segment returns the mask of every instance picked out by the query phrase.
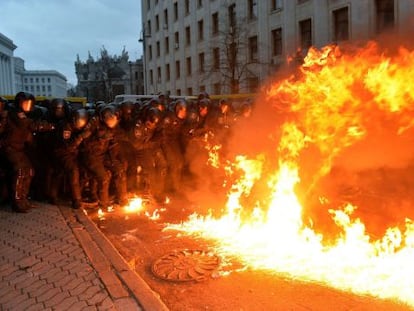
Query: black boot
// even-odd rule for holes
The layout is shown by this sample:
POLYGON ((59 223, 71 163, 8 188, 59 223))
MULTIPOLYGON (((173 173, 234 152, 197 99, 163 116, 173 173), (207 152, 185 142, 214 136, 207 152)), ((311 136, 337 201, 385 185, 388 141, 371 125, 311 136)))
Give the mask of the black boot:
POLYGON ((12 205, 12 210, 19 213, 27 213, 27 212, 30 208, 28 204, 26 194, 28 193, 24 190, 26 185, 24 181, 25 177, 22 170, 19 170, 14 178, 13 183, 13 189, 14 195, 12 205))
POLYGON ((82 204, 80 200, 75 200, 77 199, 73 200, 72 201, 72 208, 75 209, 80 209, 82 206, 82 204))

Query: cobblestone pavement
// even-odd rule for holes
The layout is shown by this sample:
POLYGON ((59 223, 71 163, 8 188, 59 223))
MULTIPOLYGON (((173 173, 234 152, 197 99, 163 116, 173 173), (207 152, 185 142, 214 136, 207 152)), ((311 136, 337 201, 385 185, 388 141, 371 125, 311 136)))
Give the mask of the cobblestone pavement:
POLYGON ((37 203, 38 207, 25 214, 13 213, 9 207, 1 206, 0 211, 0 310, 149 310, 168 310, 157 294, 134 272, 111 244, 85 215, 82 210, 73 210, 68 207, 37 203))

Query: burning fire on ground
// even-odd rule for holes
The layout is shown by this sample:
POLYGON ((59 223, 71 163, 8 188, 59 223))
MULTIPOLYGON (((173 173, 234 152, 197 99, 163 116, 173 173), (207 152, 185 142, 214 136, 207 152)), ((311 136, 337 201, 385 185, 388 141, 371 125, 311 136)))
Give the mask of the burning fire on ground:
MULTIPOLYGON (((371 42, 364 47, 345 52, 334 46, 327 46, 321 50, 311 49, 298 71, 295 75, 270 85, 256 102, 255 114, 263 125, 263 117, 274 119, 265 130, 260 127, 247 155, 235 155, 232 161, 221 164, 229 181, 226 206, 218 216, 215 208, 208 215, 194 214, 182 224, 169 224, 166 229, 178 230, 187 234, 214 240, 216 252, 225 257, 235 257, 249 268, 266 270, 289 275, 299 279, 325 283, 333 287, 360 294, 369 294, 376 297, 397 299, 414 307, 414 224, 407 215, 402 215, 399 222, 370 234, 363 219, 355 216, 369 197, 366 185, 353 184, 362 180, 363 173, 395 168, 405 172, 414 166, 414 52, 401 47, 392 57, 381 53, 377 44, 371 42), (354 189, 361 189, 366 201, 359 199, 359 206, 337 191, 350 183, 354 189), (321 220, 311 218, 325 213, 332 226, 323 226, 321 220), (320 211, 318 215, 312 213, 313 207, 320 211), (260 140, 268 142, 265 149, 260 140)), ((399 192, 394 199, 385 197, 390 193, 384 190, 374 202, 400 200, 399 192)), ((371 214, 378 218, 381 209, 371 205, 371 214)), ((408 207, 414 212, 414 197, 408 207)), ((388 189, 397 186, 394 182, 384 187, 388 189)), ((401 212, 395 202, 396 215, 401 212)), ((410 191, 414 188, 414 179, 410 191)))

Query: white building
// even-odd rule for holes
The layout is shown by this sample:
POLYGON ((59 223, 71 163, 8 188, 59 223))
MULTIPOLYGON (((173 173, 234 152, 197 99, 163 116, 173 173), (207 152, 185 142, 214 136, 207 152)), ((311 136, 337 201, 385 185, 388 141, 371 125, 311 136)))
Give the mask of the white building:
POLYGON ((36 96, 57 97, 61 98, 67 96, 67 81, 66 77, 62 74, 54 70, 25 70, 21 76, 23 89, 20 89, 30 93, 36 96))
POLYGON ((8 38, 0 33, 0 94, 15 94, 14 75, 14 67, 13 52, 16 48, 16 45, 14 45, 13 41, 8 38))
POLYGON ((0 33, 0 95, 13 95, 20 91, 24 91, 29 92, 36 96, 57 97, 67 97, 67 80, 64 75, 54 70, 26 70, 23 59, 18 57, 14 57, 13 53, 17 46, 13 44, 13 41, 0 33))
POLYGON ((305 53, 310 46, 321 47, 327 44, 369 40, 390 29, 399 33, 412 31, 412 18, 414 14, 414 0, 408 0, 267 0, 199 0, 195 1, 185 0, 164 1, 152 0, 142 0, 142 13, 143 27, 141 38, 144 49, 144 70, 147 94, 161 92, 179 95, 195 95, 202 91, 214 94, 254 92, 260 83, 275 73, 280 66, 286 63, 287 59, 299 51, 305 53))

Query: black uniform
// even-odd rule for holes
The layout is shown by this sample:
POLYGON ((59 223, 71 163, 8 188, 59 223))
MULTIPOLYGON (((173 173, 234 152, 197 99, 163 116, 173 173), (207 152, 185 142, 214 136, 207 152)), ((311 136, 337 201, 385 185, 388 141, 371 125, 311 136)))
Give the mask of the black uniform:
POLYGON ((29 145, 33 140, 33 132, 42 131, 54 130, 53 126, 46 122, 41 120, 34 120, 28 117, 28 112, 33 109, 35 100, 33 95, 23 92, 16 94, 15 102, 15 106, 9 111, 7 119, 7 124, 4 135, 4 147, 3 151, 7 159, 11 166, 13 174, 12 186, 13 196, 13 202, 12 206, 15 211, 20 212, 26 212, 31 206, 28 201, 28 195, 32 179, 34 175, 34 169, 32 163, 29 145))
MULTIPOLYGON (((80 156, 82 164, 97 182, 99 203, 102 208, 106 208, 110 205, 109 194, 109 187, 112 177, 116 190, 118 200, 121 205, 126 204, 126 179, 124 166, 120 158, 119 145, 116 136, 115 125, 112 127, 107 125, 103 116, 107 109, 103 108, 97 117, 92 118, 84 130, 90 132, 90 136, 85 139, 80 150, 80 156)), ((111 118, 118 118, 112 110, 108 114, 112 114, 111 118)), ((110 106, 108 109, 113 110, 110 106)))
POLYGON ((81 109, 74 112, 70 119, 63 120, 59 122, 54 136, 52 156, 53 178, 54 183, 52 183, 50 191, 51 195, 54 200, 59 196, 60 182, 67 178, 70 188, 72 200, 72 207, 76 209, 80 207, 82 198, 80 183, 80 167, 78 153, 79 155, 79 147, 83 140, 91 133, 83 130, 88 120, 88 111, 81 109))
POLYGON ((154 139, 154 134, 161 119, 161 112, 155 108, 151 108, 147 113, 144 120, 138 120, 133 130, 129 134, 130 141, 134 148, 138 165, 137 172, 138 182, 144 192, 147 192, 153 195, 156 200, 162 201, 165 189, 165 179, 167 168, 167 163, 161 148, 160 142, 154 139))
POLYGON ((184 164, 184 159, 183 133, 187 111, 187 107, 185 102, 177 102, 174 106, 172 111, 167 113, 161 122, 160 133, 158 138, 161 144, 162 150, 167 161, 168 170, 166 180, 167 190, 173 193, 179 193, 182 188, 181 181, 184 164), (182 111, 183 115, 179 116, 182 111))

